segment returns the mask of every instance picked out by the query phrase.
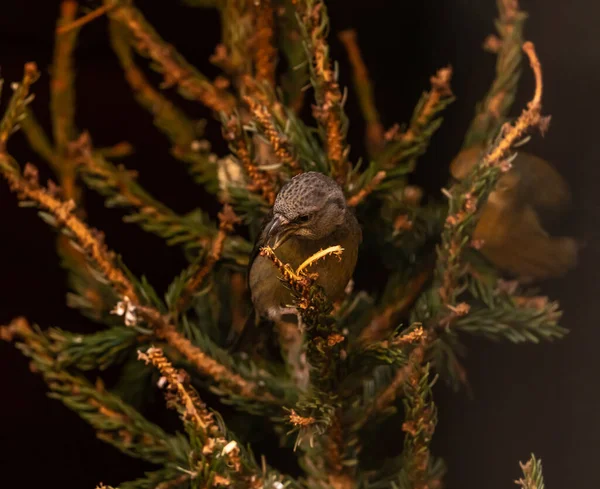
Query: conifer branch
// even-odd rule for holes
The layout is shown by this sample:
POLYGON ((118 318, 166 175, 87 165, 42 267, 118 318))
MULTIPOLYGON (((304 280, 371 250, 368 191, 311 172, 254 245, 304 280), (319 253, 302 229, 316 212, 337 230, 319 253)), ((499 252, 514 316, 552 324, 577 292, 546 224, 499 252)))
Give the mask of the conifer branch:
POLYGON ((363 117, 366 124, 365 139, 368 152, 372 156, 376 155, 381 149, 384 141, 384 130, 377 109, 374 96, 372 84, 357 41, 357 32, 353 29, 347 29, 338 34, 340 41, 344 44, 353 72, 353 81, 363 117))
POLYGON ((150 348, 144 353, 138 351, 138 358, 149 364, 154 365, 165 379, 168 388, 167 401, 168 405, 177 409, 192 441, 192 446, 197 447, 191 455, 194 473, 200 484, 205 482, 207 487, 223 485, 227 486, 231 485, 258 489, 264 486, 264 482, 255 465, 246 452, 242 450, 236 441, 229 439, 215 420, 214 416, 201 401, 196 391, 190 386, 185 371, 176 371, 159 348, 150 348))
POLYGON ((388 344, 383 345, 384 348, 399 349, 402 351, 406 349, 410 351, 405 364, 398 368, 392 379, 384 389, 377 393, 376 397, 367 409, 365 409, 353 427, 356 430, 361 428, 375 415, 383 412, 396 401, 398 395, 402 393, 406 384, 413 376, 415 369, 420 368, 425 356, 426 350, 429 344, 430 338, 420 327, 404 335, 400 335, 394 340, 388 344))
POLYGON ((219 215, 219 230, 212 242, 210 251, 202 266, 193 265, 192 273, 185 285, 179 297, 177 304, 177 312, 184 312, 193 296, 197 291, 198 287, 202 284, 222 255, 226 238, 233 230, 234 225, 239 223, 240 220, 229 205, 225 205, 219 215))
POLYGON ((321 127, 321 136, 325 145, 331 173, 340 184, 345 184, 351 166, 348 160, 349 149, 346 140, 348 122, 343 109, 343 103, 344 99, 337 80, 337 74, 329 57, 329 47, 326 40, 329 22, 326 8, 322 0, 302 0, 295 2, 298 14, 311 74, 311 82, 314 88, 317 105, 313 109, 313 115, 321 127))
POLYGON ((188 249, 206 249, 210 243, 210 237, 216 230, 209 226, 196 222, 190 218, 178 215, 161 203, 152 198, 134 179, 135 173, 120 167, 116 168, 97 153, 93 151, 88 133, 84 133, 74 145, 72 151, 79 164, 79 169, 87 185, 107 198, 106 206, 116 206, 128 208, 134 210, 124 220, 137 223, 145 230, 158 235, 166 239, 168 244, 182 244, 188 249))
POLYGON ((151 338, 141 334, 134 329, 121 326, 116 326, 96 333, 88 334, 81 334, 73 333, 54 328, 46 330, 44 334, 48 342, 48 348, 55 356, 57 368, 69 368, 74 367, 80 370, 87 371, 99 369, 103 370, 123 360, 125 356, 136 345, 151 338))
POLYGON ((0 152, 6 151, 6 145, 9 138, 19 127, 20 122, 26 117, 25 111, 27 106, 33 99, 33 95, 29 95, 30 86, 39 78, 39 72, 35 63, 27 63, 24 68, 24 75, 21 83, 13 83, 12 86, 14 92, 9 102, 6 110, 0 122, 0 152))
POLYGON ((544 489, 545 485, 542 470, 542 461, 536 458, 533 453, 529 459, 525 464, 519 463, 523 473, 523 477, 514 482, 523 489, 544 489))
POLYGON ((114 254, 107 249, 102 236, 98 231, 88 228, 73 212, 75 205, 72 201, 62 201, 54 196, 37 182, 37 170, 31 165, 27 166, 25 170, 26 178, 21 175, 12 159, 5 153, 0 152, 0 172, 8 183, 12 191, 22 200, 34 202, 39 208, 51 214, 53 223, 59 227, 66 230, 96 268, 108 282, 112 285, 119 295, 126 296, 133 300, 137 301, 137 294, 131 282, 120 269, 116 268, 114 254))
POLYGON ((22 131, 31 147, 58 175, 60 171, 60 162, 51 141, 43 128, 36 119, 30 108, 26 108, 24 112, 25 116, 21 123, 20 123, 22 131))
POLYGON ((244 0, 234 0, 222 3, 217 6, 221 17, 221 43, 216 47, 214 55, 209 60, 214 64, 219 67, 233 79, 237 89, 245 83, 244 78, 252 76, 252 62, 254 61, 252 49, 252 37, 255 27, 255 18, 252 4, 244 0))
MULTIPOLYGON (((35 172, 30 166, 27 172, 30 178, 23 178, 8 155, 0 152, 0 172, 21 200, 25 199, 33 202, 50 214, 50 221, 55 225, 68 231, 68 235, 95 268, 111 285, 119 296, 123 298, 123 317, 132 324, 136 323, 134 311, 140 312, 143 318, 149 322, 158 337, 164 339, 187 359, 196 365, 199 370, 220 384, 232 385, 234 390, 244 397, 254 399, 256 386, 251 382, 247 381, 201 351, 185 338, 171 325, 165 321, 159 311, 151 307, 142 306, 135 287, 128 277, 115 265, 114 253, 108 250, 101 235, 97 231, 89 229, 82 221, 73 214, 74 205, 72 201, 64 202, 53 196, 38 183, 35 172)), ((272 398, 266 393, 265 397, 272 398)))
POLYGON ((185 337, 155 309, 147 306, 138 306, 127 301, 123 301, 117 307, 125 311, 131 311, 135 325, 139 318, 152 325, 155 335, 159 338, 164 340, 177 351, 201 373, 212 379, 228 393, 235 393, 243 398, 270 403, 277 401, 269 392, 262 393, 260 388, 253 382, 232 371, 229 367, 219 362, 201 350, 185 337))
POLYGON ((293 149, 286 135, 277 129, 276 124, 267 106, 260 103, 255 99, 247 96, 243 100, 248 104, 254 120, 259 130, 266 138, 280 163, 289 167, 293 174, 297 174, 302 171, 299 162, 293 153, 293 149))
POLYGON ((439 113, 455 100, 450 87, 452 72, 452 67, 446 67, 437 71, 436 75, 431 77, 431 91, 423 93, 415 109, 408 129, 402 133, 396 125, 385 134, 385 144, 377 159, 379 167, 388 170, 389 179, 396 178, 412 171, 418 157, 424 153, 432 136, 442 123, 439 113))
POLYGON ((373 178, 357 193, 351 197, 347 201, 347 205, 351 207, 355 207, 365 200, 367 196, 371 194, 381 183, 385 179, 388 174, 382 170, 377 172, 373 178))
POLYGON ((295 429, 299 430, 298 442, 303 438, 308 438, 312 442, 314 435, 318 435, 318 451, 307 453, 305 459, 309 473, 318 480, 325 478, 326 483, 333 487, 341 489, 351 489, 355 486, 352 471, 344 464, 349 433, 342 421, 335 394, 339 380, 337 369, 343 346, 346 339, 330 316, 332 306, 323 293, 322 289, 314 284, 319 275, 305 271, 315 262, 332 254, 337 255, 343 250, 338 246, 316 253, 295 270, 281 261, 270 247, 261 248, 260 254, 272 260, 295 297, 295 304, 302 318, 307 334, 306 348, 308 361, 311 366, 310 379, 314 392, 314 400, 307 400, 298 404, 298 413, 293 413, 301 418, 290 418, 291 422, 300 419, 315 420, 307 424, 295 423, 295 429))
POLYGON ((104 0, 106 5, 112 7, 108 15, 128 28, 135 40, 134 47, 139 53, 152 59, 158 66, 164 78, 164 87, 177 85, 183 96, 199 102, 216 112, 230 113, 233 109, 235 104, 233 97, 222 88, 209 81, 184 59, 181 55, 165 42, 147 21, 139 10, 124 0, 104 0))
POLYGON ((406 312, 408 308, 414 304, 433 272, 432 267, 424 267, 426 268, 409 279, 405 285, 401 287, 388 304, 382 307, 379 311, 375 311, 375 313, 367 325, 360 333, 357 342, 363 345, 367 345, 380 340, 389 335, 396 325, 395 321, 402 313, 406 312))
POLYGON ((529 342, 538 343, 542 340, 552 340, 564 337, 569 331, 559 325, 559 321, 562 315, 558 303, 543 296, 533 296, 525 294, 517 288, 515 283, 500 281, 496 282, 486 281, 479 277, 472 274, 468 279, 468 289, 476 301, 467 315, 457 318, 454 327, 459 331, 482 335, 493 340, 501 340, 506 339, 514 343, 529 342))
MULTIPOLYGON (((63 0, 60 7, 61 13, 57 23, 57 33, 55 37, 55 42, 50 89, 51 98, 50 103, 54 141, 57 152, 62 161, 61 166, 61 172, 67 172, 68 163, 64 161, 67 157, 69 144, 75 137, 74 116, 74 106, 75 102, 73 56, 78 36, 78 30, 72 30, 61 33, 60 28, 71 23, 75 19, 79 3, 73 0, 63 0)), ((67 198, 75 198, 72 194, 67 193, 67 198)))
POLYGON ((43 376, 51 392, 49 396, 61 401, 80 416, 96 430, 98 438, 114 446, 128 455, 158 464, 187 464, 188 444, 180 438, 167 435, 157 426, 143 418, 136 410, 124 403, 117 397, 90 383, 83 377, 71 374, 58 361, 56 354, 47 337, 38 329, 33 329, 24 318, 17 318, 7 326, 0 327, 0 339, 7 341, 15 340, 19 349, 32 360, 32 367, 43 376))
POLYGON ((230 142, 230 147, 233 153, 241 163, 251 182, 247 189, 251 192, 259 192, 270 207, 275 201, 276 192, 273 180, 269 174, 259 169, 255 164, 252 159, 247 140, 239 120, 235 115, 226 119, 223 123, 223 134, 225 139, 230 142))
POLYGON ((254 16, 254 25, 255 31, 253 40, 254 68, 256 81, 265 82, 271 86, 275 85, 276 50, 273 45, 274 29, 274 8, 271 0, 262 0, 259 2, 254 2, 252 7, 254 16))
POLYGON ((309 68, 306 59, 305 49, 301 41, 301 34, 296 15, 295 0, 283 0, 276 16, 278 27, 277 31, 279 36, 278 43, 281 51, 287 61, 288 70, 282 75, 281 86, 283 91, 285 104, 294 114, 298 114, 301 110, 304 103, 306 88, 309 84, 309 68))
POLYGON ((209 191, 216 192, 216 157, 210 153, 210 145, 207 141, 199 139, 201 133, 199 125, 191 120, 169 100, 153 87, 135 63, 132 54, 132 50, 126 35, 128 31, 123 25, 112 18, 109 23, 109 28, 111 44, 124 72, 125 78, 128 83, 137 102, 153 116, 156 127, 167 136, 172 145, 171 152, 173 156, 190 165, 189 169, 197 182, 203 184, 209 191))
POLYGON ((408 380, 404 385, 405 397, 404 401, 405 411, 405 420, 401 428, 406 434, 403 453, 404 463, 404 470, 411 487, 415 489, 426 489, 432 486, 429 476, 431 463, 429 446, 437 421, 436 407, 431 398, 431 382, 429 378, 429 364, 425 365, 415 364, 408 380))
POLYGON ((56 28, 56 34, 65 34, 71 31, 80 29, 84 25, 89 23, 96 19, 101 17, 109 11, 114 6, 107 5, 103 5, 94 10, 91 11, 74 21, 70 22, 66 22, 56 28))
POLYGON ((529 57, 536 81, 534 97, 513 125, 507 125, 498 139, 466 179, 453 187, 450 191, 450 207, 438 255, 438 267, 436 275, 440 284, 439 295, 445 307, 455 303, 460 278, 464 273, 460 258, 462 252, 469 242, 469 237, 475 222, 475 217, 480 203, 487 195, 503 171, 507 171, 511 166, 506 160, 513 145, 531 128, 537 126, 544 130, 548 120, 541 117, 542 78, 541 67, 532 43, 528 42, 523 45, 523 49, 529 57))
POLYGON ((463 144, 463 149, 469 148, 478 144, 485 144, 497 133, 503 123, 508 112, 514 101, 521 72, 523 32, 527 14, 519 9, 518 0, 497 0, 498 8, 500 14, 495 24, 501 39, 491 35, 486 41, 484 46, 487 50, 497 53, 496 76, 488 92, 477 107, 475 116, 466 134, 463 144))

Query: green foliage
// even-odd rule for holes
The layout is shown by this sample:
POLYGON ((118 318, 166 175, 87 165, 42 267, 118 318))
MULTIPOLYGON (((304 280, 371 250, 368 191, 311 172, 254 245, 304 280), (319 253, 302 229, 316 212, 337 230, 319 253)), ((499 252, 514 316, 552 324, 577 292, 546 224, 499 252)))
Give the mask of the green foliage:
POLYGON ((536 458, 534 454, 532 454, 529 460, 524 464, 520 463, 523 474, 524 477, 515 482, 523 489, 544 489, 545 487, 542 471, 542 464, 541 460, 536 458))
MULTIPOLYGON (((437 421, 430 370, 457 383, 465 379, 458 359, 464 350, 460 335, 468 333, 519 343, 558 339, 565 335, 558 304, 504 281, 492 264, 483 261, 470 240, 483 203, 502 171, 499 165, 480 162, 466 178, 445 192, 448 204, 422 198, 406 180, 442 123, 441 112, 454 100, 449 85, 450 69, 441 69, 415 107, 410 124, 389 133, 383 148, 366 164, 349 164, 343 96, 327 41, 329 18, 322 0, 275 0, 271 2, 184 0, 189 6, 217 8, 221 17, 223 47, 212 61, 231 78, 231 86, 208 80, 159 35, 129 0, 107 0, 112 46, 138 103, 153 116, 155 125, 170 141, 173 155, 187 164, 193 179, 223 203, 231 205, 247 227, 242 231, 217 225, 201 208, 180 216, 143 189, 132 172, 109 161, 106 150, 92 150, 88 139, 59 129, 58 115, 52 122, 61 148, 55 148, 28 110, 29 88, 38 75, 30 64, 0 123, 0 172, 21 199, 21 205, 38 207, 42 219, 63 232, 58 249, 69 280, 68 304, 107 329, 86 334, 31 328, 21 319, 0 330, 1 338, 16 337, 18 346, 48 383, 50 393, 94 427, 99 437, 125 453, 160 466, 155 471, 118 487, 130 489, 221 486, 225 487, 399 489, 437 487, 445 470, 443 462, 430 454, 430 443, 437 421), (363 228, 362 255, 384 269, 386 279, 369 290, 348 291, 341 303, 332 304, 310 274, 295 272, 272 256, 302 318, 303 347, 311 370, 308 389, 298 388, 282 357, 269 351, 260 357, 229 351, 225 346, 233 323, 250 312, 247 290, 236 290, 232 279, 246 268, 272 193, 290 178, 295 161, 301 169, 335 175, 348 197, 366 194, 356 211, 363 228), (82 182, 106 198, 106 206, 125 209, 127 220, 183 249, 191 264, 178 274, 163 294, 144 277, 137 279, 104 243, 102 236, 85 225, 82 212, 62 200, 57 189, 41 187, 31 166, 22 171, 4 146, 21 122, 33 149, 60 175, 75 162, 82 182), (207 409, 195 387, 242 413, 269 423, 285 448, 295 443, 305 478, 298 481, 280 474, 263 460, 260 468, 250 448, 242 445, 218 414, 207 409), (223 125, 230 153, 218 157, 203 138, 205 122, 196 123, 147 80, 133 53, 144 56, 183 96, 206 105, 223 125), (259 14, 274 22, 273 36, 287 64, 275 88, 252 81, 259 14), (186 434, 169 435, 138 412, 157 384, 166 388, 167 405, 179 412, 186 434), (403 454, 373 461, 365 454, 368 440, 391 414, 402 419, 403 454), (97 372, 120 366, 122 376, 110 392, 86 378, 97 372), (298 115, 308 82, 314 90, 316 129, 298 115), (265 161, 260 145, 283 148, 279 162, 265 161), (265 110, 262 119, 243 101, 249 99, 265 110), (382 169, 387 175, 374 189, 368 186, 382 169), (139 356, 158 368, 158 372, 136 359, 137 349, 147 351, 139 356)), ((501 146, 505 134, 497 132, 512 104, 519 75, 524 14, 511 2, 499 1, 500 17, 497 26, 502 38, 495 81, 478 110, 464 143, 491 141, 488 153, 501 146)), ((522 489, 544 489, 540 462, 533 457, 523 468, 522 489)), ((55 100, 53 112, 74 115, 70 94, 55 100)), ((69 50, 62 75, 72 80, 69 50)), ((260 324, 270 341, 277 336, 269 324, 260 324)), ((511 143, 502 155, 510 158, 511 143)))
POLYGON ((463 148, 468 148, 481 143, 486 144, 497 134, 507 115, 514 101, 520 77, 523 54, 521 48, 524 41, 523 32, 527 14, 519 10, 517 2, 507 2, 503 0, 497 0, 498 8, 500 15, 495 24, 501 38, 498 49, 496 67, 496 77, 487 93, 477 106, 475 116, 466 134, 463 144, 463 148))
MULTIPOLYGON (((102 386, 94 386, 81 375, 70 373, 66 366, 71 362, 63 358, 65 352, 56 348, 56 329, 44 334, 38 327, 33 329, 25 324, 16 323, 17 346, 32 362, 36 369, 45 379, 50 390, 50 397, 57 399, 79 415, 95 429, 99 438, 114 446, 126 454, 152 463, 169 465, 178 464, 185 465, 189 448, 187 441, 179 435, 175 436, 167 435, 162 429, 145 419, 138 411, 124 403, 116 396, 104 390, 102 386)), ((83 368, 90 367, 89 362, 83 361, 83 368)), ((95 344, 88 339, 88 344, 95 344)))

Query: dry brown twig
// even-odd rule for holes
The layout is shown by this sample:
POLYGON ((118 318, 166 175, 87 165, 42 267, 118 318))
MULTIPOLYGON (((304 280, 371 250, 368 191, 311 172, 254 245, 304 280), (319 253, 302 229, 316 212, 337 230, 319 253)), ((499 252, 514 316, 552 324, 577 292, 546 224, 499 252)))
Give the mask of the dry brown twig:
POLYGON ((432 112, 442 98, 447 97, 452 95, 452 91, 450 87, 450 81, 452 77, 452 68, 450 66, 440 69, 430 79, 432 89, 414 124, 412 124, 407 131, 400 136, 404 141, 410 141, 416 137, 418 131, 426 124, 430 117, 432 112))
POLYGON ((366 143, 370 154, 376 154, 381 148, 384 141, 384 129, 379 116, 376 106, 371 82, 368 71, 363 59, 357 40, 357 35, 355 29, 347 29, 339 33, 338 36, 345 48, 353 71, 354 82, 362 113, 366 123, 366 143))
POLYGON ((165 42, 159 36, 136 8, 120 0, 105 0, 105 5, 112 7, 108 14, 127 27, 138 43, 137 47, 145 53, 162 68, 166 86, 177 85, 193 99, 198 101, 216 112, 231 113, 235 106, 235 99, 217 83, 212 83, 204 78, 171 47, 165 42))
POLYGON ((274 29, 274 10, 270 0, 262 0, 259 2, 253 2, 253 8, 255 31, 252 41, 254 47, 253 51, 255 68, 255 77, 257 81, 264 81, 273 87, 275 83, 275 68, 277 51, 273 45, 274 29))
POLYGON ((103 5, 83 16, 74 21, 67 23, 56 28, 56 34, 64 34, 69 32, 80 28, 84 25, 102 16, 112 9, 116 5, 103 5))
POLYGON ((241 222, 239 218, 235 213, 230 205, 226 204, 218 215, 220 223, 218 232, 212 243, 210 251, 204 263, 188 281, 178 301, 177 310, 182 312, 206 277, 211 271, 221 257, 225 241, 228 235, 232 232, 235 225, 241 222))
POLYGON ((347 205, 351 207, 355 207, 359 205, 368 195, 372 193, 379 184, 384 180, 387 175, 385 171, 381 170, 374 176, 372 180, 365 185, 358 193, 351 197, 347 201, 347 205))

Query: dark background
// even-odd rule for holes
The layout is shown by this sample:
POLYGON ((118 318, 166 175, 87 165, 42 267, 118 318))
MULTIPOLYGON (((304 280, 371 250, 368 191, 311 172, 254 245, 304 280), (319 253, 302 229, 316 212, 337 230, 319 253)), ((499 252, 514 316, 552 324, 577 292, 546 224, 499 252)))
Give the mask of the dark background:
MULTIPOLYGON (((565 229, 588 241, 578 269, 562 280, 546 284, 543 291, 560 300, 565 311, 563 324, 572 331, 565 340, 552 344, 514 346, 468 338, 469 354, 466 361, 474 396, 437 389, 440 418, 433 450, 449 463, 448 488, 508 488, 519 473, 517 461, 526 460, 532 451, 543 459, 548 488, 596 488, 600 483, 597 463, 600 441, 598 374, 600 364, 597 308, 598 234, 594 227, 599 218, 597 96, 600 85, 600 39, 596 36, 600 7, 593 1, 522 0, 522 8, 530 13, 525 36, 535 42, 544 70, 544 111, 553 116, 550 131, 544 139, 537 135, 527 148, 552 161, 570 183, 575 193, 575 209, 565 229)), ((361 46, 376 87, 376 95, 385 125, 408 120, 421 91, 427 88, 429 76, 446 63, 456 70, 452 85, 457 96, 427 156, 420 161, 418 179, 434 189, 445 183, 448 162, 458 149, 477 100, 483 95, 493 77, 495 58, 479 48, 492 29, 496 13, 494 0, 429 0, 417 2, 371 1, 331 3, 333 31, 351 25, 357 28, 361 46)), ((13 347, 0 342, 0 487, 36 488, 51 483, 64 488, 92 488, 100 481, 113 484, 138 476, 142 466, 94 438, 93 430, 59 403, 46 398, 43 381, 29 372, 27 362, 13 347)), ((149 115, 134 103, 106 39, 104 19, 85 29, 77 54, 77 127, 90 130, 97 146, 129 140, 138 151, 126 164, 140 170, 142 184, 180 213, 205 203, 203 195, 187 180, 184 166, 168 156, 168 142, 154 130, 149 115)), ((22 314, 44 326, 90 331, 92 326, 64 305, 65 282, 55 254, 54 235, 31 210, 19 210, 5 183, 0 184, 0 324, 22 314)), ((23 62, 36 60, 44 75, 36 85, 34 109, 47 128, 48 74, 58 2, 3 0, 0 18, 0 65, 6 82, 20 80, 23 62)), ((160 241, 120 221, 120 211, 103 211, 101 199, 91 194, 85 197, 91 223, 106 231, 109 246, 119 251, 135 274, 144 273, 161 288, 185 265, 177 250, 165 250, 160 241)), ((211 12, 178 6, 177 2, 137 1, 160 33, 210 76, 216 73, 206 62, 218 38, 217 16, 211 12)), ((521 108, 533 92, 532 76, 525 70, 515 108, 521 108)), ((10 149, 20 162, 39 162, 17 136, 10 149)), ((332 40, 333 57, 341 61, 342 81, 349 85, 348 68, 339 42, 332 40)), ((361 152, 362 126, 353 122, 350 132, 354 159, 361 152)), ((352 120, 357 120, 357 103, 351 96, 348 108, 352 120)), ((203 115, 196 107, 187 105, 194 115, 203 115)))

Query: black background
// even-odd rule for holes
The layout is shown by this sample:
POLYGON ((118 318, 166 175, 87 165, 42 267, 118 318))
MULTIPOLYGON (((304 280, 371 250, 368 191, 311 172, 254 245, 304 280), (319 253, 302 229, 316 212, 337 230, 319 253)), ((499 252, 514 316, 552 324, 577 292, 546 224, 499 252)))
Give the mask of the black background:
MULTIPOLYGON (((441 415, 433 450, 449 462, 448 488, 508 488, 519 474, 518 463, 534 451, 544 462, 547 488, 597 488, 600 478, 596 464, 600 441, 597 344, 600 339, 597 308, 598 234, 594 227, 600 215, 596 188, 599 181, 596 114, 600 71, 600 38, 596 37, 600 7, 593 1, 522 0, 522 8, 530 13, 525 36, 535 42, 544 70, 544 111, 553 116, 550 131, 544 139, 537 135, 527 148, 552 161, 569 181, 575 193, 575 209, 565 229, 588 241, 579 268, 561 281, 545 284, 544 291, 561 301, 565 312, 563 324, 572 330, 565 340, 552 344, 514 346, 467 338, 469 353, 466 361, 474 397, 439 389, 435 392, 441 415)), ((421 91, 428 87, 429 76, 449 62, 454 68, 453 88, 457 96, 427 156, 420 161, 417 179, 436 189, 445 182, 448 162, 460 145, 475 105, 493 78, 495 58, 479 49, 483 40, 492 31, 496 13, 494 0, 426 0, 418 2, 371 0, 367 2, 331 2, 333 32, 351 25, 357 28, 385 125, 408 120, 421 91)), ((91 488, 101 481, 114 484, 140 475, 142 467, 96 439, 91 428, 56 401, 46 399, 43 381, 28 371, 27 361, 11 346, 0 343, 0 487, 34 488, 49 484, 67 488, 91 488)), ((168 156, 168 142, 153 129, 151 119, 132 99, 105 36, 105 20, 99 20, 85 29, 77 54, 77 127, 89 130, 97 146, 129 140, 138 151, 127 164, 140 170, 140 181, 156 196, 181 213, 199 205, 214 210, 197 187, 187 181, 184 166, 168 156)), ((55 255, 53 234, 32 211, 19 209, 5 184, 0 185, 0 324, 22 314, 42 325, 89 331, 93 327, 64 305, 65 278, 55 255)), ((48 74, 58 2, 4 0, 0 9, 0 67, 7 82, 20 80, 23 62, 35 60, 44 74, 36 86, 35 112, 48 128, 48 74)), ((177 250, 165 250, 160 241, 120 221, 120 211, 105 211, 99 198, 90 194, 86 199, 90 222, 106 231, 109 246, 119 251, 135 274, 144 273, 161 288, 185 265, 177 250)), ((212 77, 216 72, 205 62, 218 39, 217 16, 210 12, 182 7, 175 2, 137 1, 159 32, 183 52, 186 57, 212 77)), ((17 135, 10 149, 20 162, 39 162, 17 135)), ((515 111, 524 105, 533 90, 532 76, 525 70, 515 111)), ((332 53, 341 63, 341 82, 349 83, 348 68, 339 42, 332 40, 332 53)), ((350 133, 355 158, 361 152, 362 124, 352 123, 350 133)), ((351 96, 348 107, 351 118, 357 121, 357 103, 351 96)), ((188 104, 192 115, 204 114, 188 104)))

